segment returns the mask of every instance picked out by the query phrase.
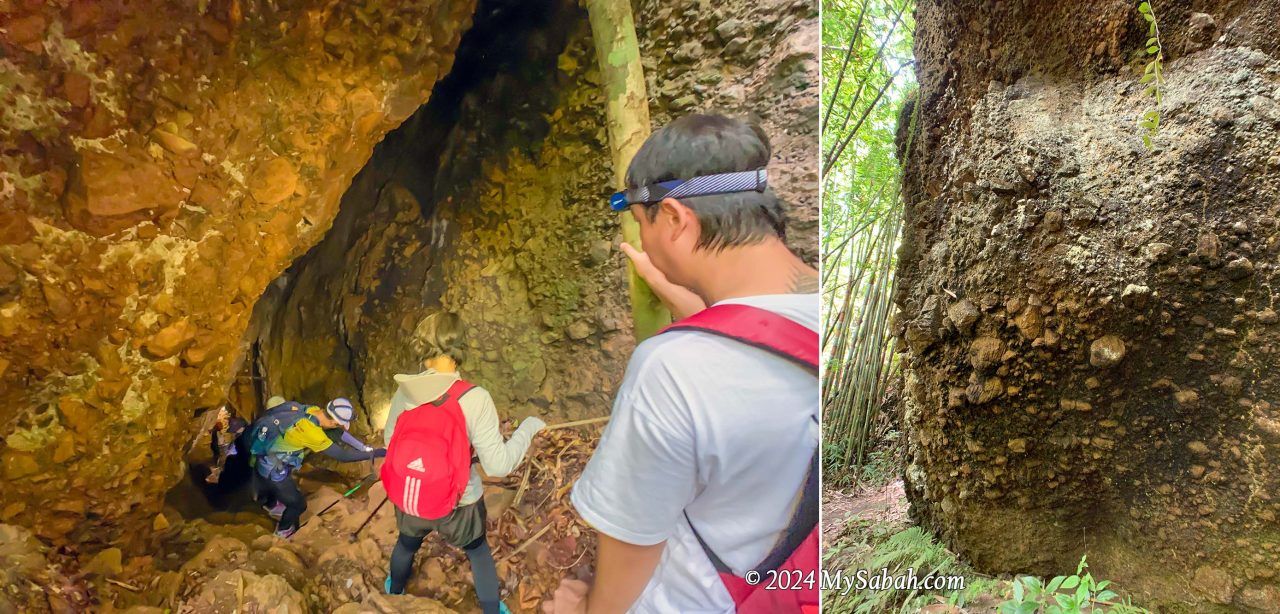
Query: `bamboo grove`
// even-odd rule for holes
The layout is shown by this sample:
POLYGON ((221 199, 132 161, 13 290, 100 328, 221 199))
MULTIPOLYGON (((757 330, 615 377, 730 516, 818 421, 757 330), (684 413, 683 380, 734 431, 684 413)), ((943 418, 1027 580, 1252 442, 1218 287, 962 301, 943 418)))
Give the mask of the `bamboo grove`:
POLYGON ((914 0, 825 0, 824 5, 822 64, 824 79, 821 114, 823 211, 823 392, 826 475, 839 483, 857 475, 873 444, 888 429, 880 411, 888 385, 896 371, 893 340, 889 327, 893 311, 896 259, 901 226, 900 170, 894 144, 901 108, 915 88, 911 54, 914 0))

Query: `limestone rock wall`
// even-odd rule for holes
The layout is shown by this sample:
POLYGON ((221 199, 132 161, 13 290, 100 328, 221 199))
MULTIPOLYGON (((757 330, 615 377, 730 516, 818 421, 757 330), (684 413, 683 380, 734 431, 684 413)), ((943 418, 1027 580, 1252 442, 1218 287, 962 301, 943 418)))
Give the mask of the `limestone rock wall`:
POLYGON ((7 2, 0 6, 0 366, 0 519, 33 527, 44 537, 108 543, 146 523, 181 470, 180 454, 194 408, 218 401, 225 394, 252 306, 269 282, 326 233, 344 189, 382 135, 414 112, 452 63, 452 54, 475 9, 471 0, 344 3, 219 0, 192 2, 154 0, 142 2, 7 2))
MULTIPOLYGON (((1086 4, 920 2, 918 13, 919 124, 906 172, 907 211, 899 271, 898 324, 906 374, 904 417, 910 433, 907 483, 914 516, 938 532, 956 551, 986 572, 1061 573, 1087 553, 1095 576, 1111 578, 1161 607, 1191 611, 1276 611, 1280 606, 1280 387, 1275 376, 1280 339, 1273 294, 1280 237, 1280 160, 1275 145, 1280 124, 1280 59, 1273 2, 1158 2, 1168 82, 1156 152, 1144 150, 1136 121, 1151 104, 1140 83, 1145 26, 1132 3, 1101 1, 1086 4)), ((901 119, 905 131, 916 108, 910 105, 901 119)))

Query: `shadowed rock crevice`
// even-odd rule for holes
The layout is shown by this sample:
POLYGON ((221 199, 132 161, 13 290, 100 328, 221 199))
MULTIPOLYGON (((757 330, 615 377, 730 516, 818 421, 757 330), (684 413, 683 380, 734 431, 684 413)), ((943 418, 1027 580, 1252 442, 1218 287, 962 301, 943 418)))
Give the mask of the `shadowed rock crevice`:
POLYGON ((446 308, 461 313, 468 341, 463 373, 493 390, 503 413, 576 416, 605 414, 629 339, 623 264, 615 251, 616 217, 604 204, 610 170, 601 127, 604 121, 585 12, 571 3, 550 0, 542 2, 482 2, 473 28, 462 38, 453 72, 437 85, 429 102, 386 138, 343 197, 342 207, 328 236, 284 273, 284 291, 258 314, 266 320, 261 335, 266 388, 317 403, 341 394, 360 403, 364 435, 381 428, 394 385, 391 375, 421 368, 409 342, 423 319, 446 308), (554 368, 573 362, 571 372, 554 368))

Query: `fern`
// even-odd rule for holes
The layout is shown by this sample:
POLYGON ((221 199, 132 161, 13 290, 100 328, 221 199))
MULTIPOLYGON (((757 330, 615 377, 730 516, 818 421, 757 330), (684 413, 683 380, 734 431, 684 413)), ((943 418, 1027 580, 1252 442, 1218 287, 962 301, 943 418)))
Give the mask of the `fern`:
POLYGON ((1146 613, 1145 609, 1133 606, 1127 599, 1122 600, 1117 593, 1109 589, 1110 581, 1097 581, 1088 571, 1087 556, 1081 558, 1075 576, 1057 576, 1043 584, 1037 577, 1025 576, 1016 578, 1012 585, 1012 598, 1000 604, 998 614, 1131 614, 1146 613))
POLYGON ((1145 66, 1141 83, 1148 84, 1143 94, 1154 97, 1154 107, 1143 114, 1139 126, 1144 129, 1143 142, 1148 151, 1154 150, 1154 139, 1159 132, 1161 118, 1159 108, 1162 101, 1164 80, 1163 73, 1163 64, 1164 58, 1157 17, 1153 6, 1150 1, 1144 1, 1139 4, 1138 9, 1148 24, 1148 38, 1145 47, 1146 55, 1151 58, 1145 66))

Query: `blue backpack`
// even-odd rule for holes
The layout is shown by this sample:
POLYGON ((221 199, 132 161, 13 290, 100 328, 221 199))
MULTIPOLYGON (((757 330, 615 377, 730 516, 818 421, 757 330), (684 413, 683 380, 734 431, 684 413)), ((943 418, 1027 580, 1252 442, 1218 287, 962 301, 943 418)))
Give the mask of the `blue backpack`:
POLYGON ((253 424, 249 434, 250 444, 249 450, 252 455, 259 456, 267 454, 276 440, 299 421, 307 416, 306 405, 292 401, 288 401, 283 404, 274 408, 256 420, 253 424))

